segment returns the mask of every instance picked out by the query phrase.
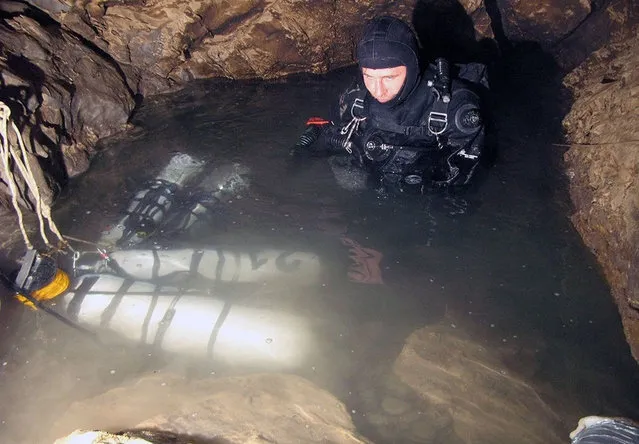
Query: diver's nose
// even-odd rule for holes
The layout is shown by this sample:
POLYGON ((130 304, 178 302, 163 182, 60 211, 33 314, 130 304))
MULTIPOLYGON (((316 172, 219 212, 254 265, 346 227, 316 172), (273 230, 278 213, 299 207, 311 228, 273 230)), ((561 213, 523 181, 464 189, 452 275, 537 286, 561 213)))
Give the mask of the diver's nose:
POLYGON ((373 82, 373 91, 371 91, 371 94, 376 98, 380 98, 384 96, 385 90, 381 79, 378 79, 373 82))

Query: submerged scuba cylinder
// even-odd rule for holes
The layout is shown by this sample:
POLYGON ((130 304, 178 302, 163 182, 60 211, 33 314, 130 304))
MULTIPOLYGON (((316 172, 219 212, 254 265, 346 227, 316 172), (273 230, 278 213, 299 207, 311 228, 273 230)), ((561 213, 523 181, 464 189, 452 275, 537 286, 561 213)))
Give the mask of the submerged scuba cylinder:
POLYGON ((164 351, 211 359, 231 365, 240 365, 258 369, 283 370, 299 368, 314 351, 310 323, 307 319, 282 311, 240 305, 223 296, 215 297, 203 292, 184 291, 176 288, 158 286, 152 283, 136 281, 108 275, 86 275, 77 280, 71 290, 60 298, 58 304, 70 319, 95 329, 104 329, 128 340, 156 347, 164 351))
POLYGON ((169 163, 155 179, 149 183, 147 187, 137 192, 128 206, 125 216, 115 225, 102 233, 99 243, 104 244, 128 246, 138 244, 156 231, 167 217, 168 213, 175 204, 176 194, 181 188, 186 186, 198 176, 204 168, 205 162, 194 159, 187 154, 179 153, 172 157, 169 163))
POLYGON ((320 281, 322 270, 319 256, 313 253, 269 249, 249 251, 235 251, 228 249, 176 249, 172 250, 122 250, 111 253, 106 260, 99 257, 96 262, 89 264, 80 259, 83 264, 78 267, 80 272, 109 272, 138 280, 154 280, 171 278, 180 275, 198 276, 216 282, 251 283, 271 282, 284 283, 294 282, 299 285, 312 285, 320 281))

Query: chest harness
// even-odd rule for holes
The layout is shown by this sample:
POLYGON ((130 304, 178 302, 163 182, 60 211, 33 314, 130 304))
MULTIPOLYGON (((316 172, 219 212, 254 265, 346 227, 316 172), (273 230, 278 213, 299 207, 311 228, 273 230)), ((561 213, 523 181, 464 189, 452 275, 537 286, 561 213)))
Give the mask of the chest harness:
MULTIPOLYGON (((351 120, 340 129, 340 134, 346 137, 341 144, 349 154, 353 154, 352 142, 351 137, 359 128, 360 124, 368 118, 376 127, 384 131, 400 134, 411 137, 418 136, 434 136, 440 149, 445 148, 439 136, 444 133, 448 127, 448 109, 451 97, 450 86, 449 63, 444 59, 439 57, 436 61, 436 70, 434 78, 427 83, 434 95, 435 99, 424 125, 418 126, 403 125, 382 121, 365 115, 365 104, 366 88, 358 88, 350 92, 356 96, 350 109, 351 120)), ((368 140, 365 147, 365 154, 372 161, 371 152, 390 151, 395 146, 368 140)))

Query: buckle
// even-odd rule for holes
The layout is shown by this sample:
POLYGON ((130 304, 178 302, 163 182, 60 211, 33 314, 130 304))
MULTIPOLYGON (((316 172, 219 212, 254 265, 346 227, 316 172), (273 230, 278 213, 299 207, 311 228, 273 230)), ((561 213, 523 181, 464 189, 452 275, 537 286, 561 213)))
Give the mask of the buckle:
POLYGON ((364 100, 359 98, 356 98, 353 103, 352 107, 351 108, 351 113, 352 117, 357 119, 361 119, 362 117, 357 115, 355 111, 356 108, 360 108, 358 109, 362 110, 364 109, 364 100))
POLYGON ((442 134, 446 130, 448 123, 447 114, 445 113, 435 112, 433 111, 429 113, 428 122, 428 128, 431 133, 435 135, 442 134), (441 129, 437 130, 433 129, 433 123, 438 124, 436 125, 441 125, 441 129))

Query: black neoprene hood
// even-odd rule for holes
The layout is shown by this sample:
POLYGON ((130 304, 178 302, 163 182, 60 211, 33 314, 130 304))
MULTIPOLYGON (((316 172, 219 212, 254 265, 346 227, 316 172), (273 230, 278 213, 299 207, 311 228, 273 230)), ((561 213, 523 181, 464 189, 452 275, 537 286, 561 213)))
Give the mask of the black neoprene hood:
POLYGON ((362 37, 357 46, 357 59, 361 68, 380 69, 407 66, 407 78, 400 92, 393 102, 398 103, 404 100, 410 93, 418 82, 419 76, 418 44, 414 34, 410 27, 400 19, 388 16, 384 16, 373 19, 366 24, 362 37))

